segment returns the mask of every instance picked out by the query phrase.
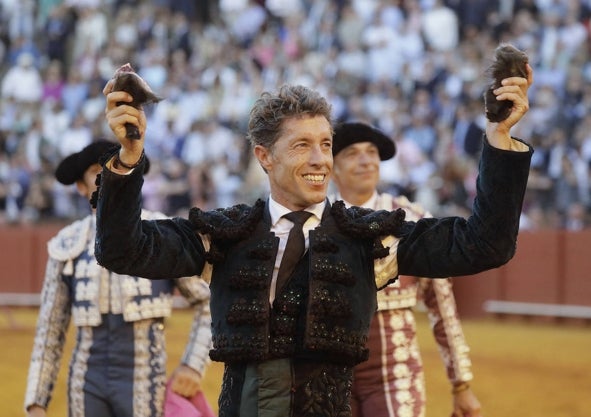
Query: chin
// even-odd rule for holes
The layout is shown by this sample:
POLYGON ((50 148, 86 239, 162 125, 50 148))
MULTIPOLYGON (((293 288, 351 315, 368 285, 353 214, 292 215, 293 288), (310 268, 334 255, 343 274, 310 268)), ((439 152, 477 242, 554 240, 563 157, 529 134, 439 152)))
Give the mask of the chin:
POLYGON ((322 193, 316 193, 308 199, 308 200, 310 204, 308 205, 317 204, 323 202, 326 198, 327 197, 327 193, 326 190, 322 193))

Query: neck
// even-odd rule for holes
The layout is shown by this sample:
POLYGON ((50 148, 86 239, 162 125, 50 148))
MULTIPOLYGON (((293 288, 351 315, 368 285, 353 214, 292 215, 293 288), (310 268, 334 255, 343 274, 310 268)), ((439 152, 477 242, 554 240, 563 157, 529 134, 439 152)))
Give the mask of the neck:
POLYGON ((373 189, 371 192, 367 193, 346 193, 341 192, 341 197, 347 202, 353 205, 357 206, 361 206, 369 200, 372 196, 374 192, 373 189))

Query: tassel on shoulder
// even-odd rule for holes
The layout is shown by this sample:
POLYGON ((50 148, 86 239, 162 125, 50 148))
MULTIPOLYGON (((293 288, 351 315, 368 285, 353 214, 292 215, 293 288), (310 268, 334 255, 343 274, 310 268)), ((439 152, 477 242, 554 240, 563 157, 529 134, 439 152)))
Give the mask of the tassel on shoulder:
POLYGON ((331 212, 340 230, 352 236, 365 239, 373 239, 382 236, 390 235, 401 236, 401 229, 405 219, 405 210, 399 209, 392 211, 380 210, 376 211, 369 209, 354 206, 347 209, 342 201, 336 201, 331 208, 331 212))

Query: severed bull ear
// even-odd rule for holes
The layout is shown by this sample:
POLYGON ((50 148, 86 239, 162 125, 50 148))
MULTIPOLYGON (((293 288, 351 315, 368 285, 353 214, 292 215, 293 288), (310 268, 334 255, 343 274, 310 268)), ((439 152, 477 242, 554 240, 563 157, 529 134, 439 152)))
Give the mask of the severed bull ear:
MULTIPOLYGON (((124 91, 128 93, 133 97, 133 101, 129 103, 125 102, 116 103, 117 105, 126 104, 139 109, 146 104, 157 103, 163 99, 156 95, 148 85, 133 69, 129 63, 127 63, 116 70, 113 78, 114 80, 113 91, 124 91)), ((127 139, 140 139, 139 129, 134 124, 126 123, 127 139)))
POLYGON ((493 82, 484 94, 485 107, 488 120, 492 122, 500 122, 506 119, 510 115, 513 104, 511 101, 507 100, 498 101, 494 95, 493 90, 500 87, 503 79, 511 77, 521 77, 528 78, 527 69, 528 57, 526 53, 507 43, 501 43, 495 50, 495 60, 491 66, 487 69, 487 74, 492 78, 493 82))

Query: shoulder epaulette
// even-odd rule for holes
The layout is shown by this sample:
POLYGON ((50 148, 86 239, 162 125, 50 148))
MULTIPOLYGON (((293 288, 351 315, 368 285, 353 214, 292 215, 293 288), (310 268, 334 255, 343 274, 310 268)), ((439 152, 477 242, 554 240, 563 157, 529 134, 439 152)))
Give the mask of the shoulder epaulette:
POLYGON ((391 235, 400 236, 400 230, 405 218, 405 210, 399 209, 392 211, 380 210, 376 211, 369 209, 354 206, 347 209, 343 201, 336 201, 331 208, 331 213, 335 220, 340 230, 352 236, 365 239, 374 239, 381 236, 391 235))
POLYGON ((80 255, 88 244, 89 233, 91 229, 92 216, 88 216, 72 223, 60 230, 57 235, 50 239, 47 245, 49 256, 59 261, 65 261, 73 259, 80 255))
POLYGON ((252 234, 264 214, 265 202, 262 200, 257 200, 255 204, 251 206, 244 204, 240 204, 227 208, 222 208, 205 212, 198 208, 191 208, 189 215, 189 219, 197 232, 210 235, 213 240, 230 241, 236 241, 244 239, 252 234))

